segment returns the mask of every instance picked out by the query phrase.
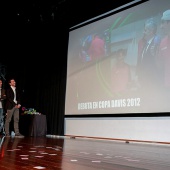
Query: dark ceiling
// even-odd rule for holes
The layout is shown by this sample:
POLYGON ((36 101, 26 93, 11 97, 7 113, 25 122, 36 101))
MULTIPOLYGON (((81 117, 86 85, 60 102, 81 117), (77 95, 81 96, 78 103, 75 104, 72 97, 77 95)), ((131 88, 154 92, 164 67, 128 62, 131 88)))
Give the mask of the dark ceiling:
MULTIPOLYGON (((69 28, 82 22, 107 12, 134 0, 127 0, 123 1, 113 0, 60 0, 50 0, 46 1, 38 0, 18 0, 10 1, 4 0, 6 1, 1 1, 1 15, 3 22, 1 22, 2 33, 1 42, 3 42, 1 46, 1 58, 0 63, 3 63, 10 68, 11 72, 14 73, 14 63, 21 66, 27 65, 29 69, 31 65, 35 65, 38 67, 45 65, 51 65, 51 63, 55 64, 55 62, 50 62, 55 60, 56 55, 60 53, 61 56, 60 59, 66 59, 62 56, 66 56, 67 52, 67 48, 68 28, 69 28), (38 64, 40 59, 42 65, 38 64)), ((15 67, 15 71, 18 68, 19 71, 21 71, 20 67, 15 67)))
POLYGON ((125 4, 126 3, 134 1, 135 0, 127 0, 123 1, 113 0, 107 1, 109 0, 83 0, 85 1, 79 0, 50 0, 46 1, 38 0, 16 0, 11 2, 7 1, 3 2, 4 4, 2 5, 3 11, 3 17, 5 20, 5 24, 39 24, 43 24, 56 23, 61 22, 62 24, 63 22, 66 27, 70 27, 75 25, 81 22, 101 14, 108 11, 125 4))

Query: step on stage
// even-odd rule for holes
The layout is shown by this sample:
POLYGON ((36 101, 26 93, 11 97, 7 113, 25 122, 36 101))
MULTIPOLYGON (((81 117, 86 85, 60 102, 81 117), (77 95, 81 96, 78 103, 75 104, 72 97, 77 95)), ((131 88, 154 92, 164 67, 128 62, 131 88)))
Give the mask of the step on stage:
POLYGON ((170 145, 162 144, 151 144, 120 142, 108 140, 99 140, 79 138, 61 137, 53 137, 49 135, 45 137, 35 137, 15 138, 5 137, 1 136, 0 155, 0 170, 10 170, 14 169, 19 170, 31 170, 36 169, 57 170, 124 170, 170 170, 170 145))

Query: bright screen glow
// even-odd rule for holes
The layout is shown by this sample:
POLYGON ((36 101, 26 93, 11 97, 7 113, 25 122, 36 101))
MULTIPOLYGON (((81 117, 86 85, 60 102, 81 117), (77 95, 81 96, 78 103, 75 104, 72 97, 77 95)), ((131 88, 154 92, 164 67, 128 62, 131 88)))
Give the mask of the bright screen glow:
POLYGON ((88 22, 72 29, 70 29, 68 46, 67 69, 66 101, 65 106, 65 115, 80 115, 103 114, 150 113, 161 113, 170 112, 170 65, 170 50, 161 51, 164 49, 160 45, 167 33, 162 28, 162 24, 161 19, 164 11, 170 9, 170 4, 169 0, 151 0, 142 2, 112 13, 106 17, 101 17, 97 20, 88 22))

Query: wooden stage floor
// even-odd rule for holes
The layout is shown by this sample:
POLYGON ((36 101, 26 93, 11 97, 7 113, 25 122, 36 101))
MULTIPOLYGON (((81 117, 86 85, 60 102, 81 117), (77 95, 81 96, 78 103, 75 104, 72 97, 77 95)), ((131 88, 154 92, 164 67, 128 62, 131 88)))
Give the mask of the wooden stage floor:
POLYGON ((0 170, 34 170, 38 169, 55 170, 170 170, 170 145, 153 144, 133 143, 120 142, 108 140, 98 140, 83 138, 56 137, 27 137, 19 139, 20 138, 6 138, 1 136, 0 155, 0 170))

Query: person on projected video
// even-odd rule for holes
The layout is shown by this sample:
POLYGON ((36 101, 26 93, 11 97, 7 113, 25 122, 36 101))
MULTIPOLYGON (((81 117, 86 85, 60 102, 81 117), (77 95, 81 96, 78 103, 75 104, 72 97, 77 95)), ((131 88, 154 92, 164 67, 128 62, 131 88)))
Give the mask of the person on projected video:
POLYGON ((94 34, 89 48, 88 51, 88 53, 92 61, 95 60, 99 59, 103 57, 104 57, 105 53, 105 41, 103 37, 101 36, 103 35, 100 35, 96 33, 97 34, 94 34))
POLYGON ((143 40, 143 45, 138 50, 139 53, 138 58, 138 64, 137 68, 138 72, 137 73, 139 82, 142 88, 147 88, 150 92, 153 87, 153 86, 158 83, 158 73, 157 60, 156 56, 158 51, 158 49, 160 42, 160 36, 157 35, 157 25, 153 18, 150 18, 145 22, 143 40))
POLYGON ((125 94, 128 90, 130 86, 131 77, 130 72, 130 67, 127 63, 126 64, 124 60, 127 52, 128 51, 124 49, 120 49, 115 52, 115 63, 112 68, 112 72, 111 76, 112 82, 112 90, 113 94, 125 94))
POLYGON ((140 87, 141 92, 141 96, 143 96, 143 107, 144 105, 146 109, 150 104, 150 101, 157 100, 157 95, 158 88, 160 84, 160 78, 158 66, 157 62, 157 55, 160 42, 160 37, 161 36, 157 35, 157 25, 153 18, 151 18, 145 21, 144 28, 143 39, 142 44, 140 41, 140 46, 138 46, 138 53, 137 70, 138 80, 140 87))
POLYGON ((167 105, 169 105, 170 95, 170 9, 169 9, 165 11, 164 10, 161 20, 161 30, 164 35, 162 39, 159 47, 159 51, 158 55, 159 59, 160 62, 159 62, 162 73, 162 78, 164 93, 164 97, 166 97, 167 105))
POLYGON ((170 89, 170 9, 168 10, 164 12, 163 11, 163 15, 161 19, 161 29, 164 35, 164 36, 161 41, 159 49, 159 60, 162 61, 163 69, 163 76, 164 80, 163 78, 164 85, 165 87, 169 87, 170 89))

